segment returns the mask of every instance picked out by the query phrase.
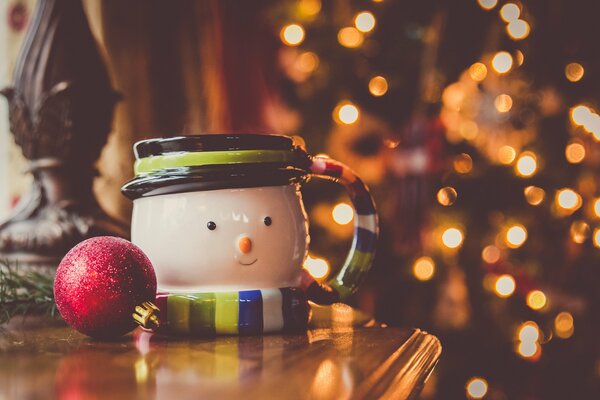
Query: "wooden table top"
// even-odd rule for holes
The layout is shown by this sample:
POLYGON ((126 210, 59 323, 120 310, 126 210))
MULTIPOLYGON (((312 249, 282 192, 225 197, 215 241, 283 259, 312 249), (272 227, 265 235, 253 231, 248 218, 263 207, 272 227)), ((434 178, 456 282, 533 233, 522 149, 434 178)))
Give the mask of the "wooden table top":
POLYGON ((110 342, 92 340, 57 322, 28 322, 14 321, 0 333, 0 400, 48 398, 71 399, 121 398, 126 399, 173 399, 204 398, 267 399, 276 398, 295 399, 384 398, 409 398, 418 394, 440 356, 441 346, 435 337, 421 331, 382 327, 372 323, 342 321, 330 319, 331 313, 320 312, 315 319, 313 328, 304 334, 268 335, 255 337, 179 338, 164 338, 139 329, 119 340, 110 342))

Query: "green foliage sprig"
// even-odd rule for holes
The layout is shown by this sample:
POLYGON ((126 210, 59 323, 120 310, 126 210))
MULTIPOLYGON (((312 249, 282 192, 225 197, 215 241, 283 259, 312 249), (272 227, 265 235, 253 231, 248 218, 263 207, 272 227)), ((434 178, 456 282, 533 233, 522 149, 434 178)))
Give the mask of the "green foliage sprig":
POLYGON ((56 306, 54 301, 53 288, 54 277, 50 274, 40 272, 33 270, 25 270, 5 262, 0 261, 0 325, 5 323, 15 316, 33 314, 41 314, 54 316, 56 313, 56 306))

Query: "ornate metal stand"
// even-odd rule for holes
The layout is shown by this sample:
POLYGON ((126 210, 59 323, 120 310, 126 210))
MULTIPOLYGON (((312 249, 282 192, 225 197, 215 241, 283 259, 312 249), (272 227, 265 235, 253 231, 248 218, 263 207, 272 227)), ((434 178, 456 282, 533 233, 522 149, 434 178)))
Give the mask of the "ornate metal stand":
POLYGON ((128 227, 110 218, 101 210, 92 193, 92 184, 96 172, 94 166, 110 130, 114 105, 119 96, 111 88, 108 75, 89 28, 80 0, 40 0, 16 67, 14 86, 1 92, 9 101, 11 131, 29 163, 34 182, 29 195, 23 198, 12 216, 0 225, 0 259, 14 260, 22 264, 55 265, 72 246, 89 237, 101 235, 128 236, 128 227))

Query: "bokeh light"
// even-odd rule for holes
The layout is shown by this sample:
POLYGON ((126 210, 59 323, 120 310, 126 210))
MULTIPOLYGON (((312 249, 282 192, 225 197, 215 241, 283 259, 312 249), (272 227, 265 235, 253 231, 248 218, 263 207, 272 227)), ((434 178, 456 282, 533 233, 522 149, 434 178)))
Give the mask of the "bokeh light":
POLYGON ((529 177, 535 174, 537 167, 537 158, 534 153, 530 152, 524 152, 519 155, 515 168, 516 172, 519 176, 525 177, 529 177))
POLYGON ((505 240, 507 245, 511 248, 517 248, 523 245, 523 244, 527 239, 527 231, 523 225, 518 224, 512 226, 506 231, 506 235, 505 240))
POLYGON ((593 205, 594 209, 594 214, 597 216, 595 217, 600 217, 600 198, 596 198, 594 201, 593 205))
POLYGON ((497 4, 498 0, 477 0, 479 5, 484 9, 486 10, 490 10, 494 8, 497 4))
POLYGON ((498 277, 496 281, 494 289, 497 295, 503 298, 510 297, 514 292, 516 287, 516 283, 513 277, 509 274, 505 274, 498 277))
POLYGON ((591 109, 584 105, 577 105, 571 109, 570 115, 572 120, 574 124, 579 125, 583 125, 589 121, 591 117, 592 113, 591 109))
POLYGON ((545 197, 545 191, 541 188, 534 186, 527 186, 524 190, 524 194, 527 202, 532 205, 536 206, 542 203, 545 197))
POLYGON ((440 189, 437 193, 437 199, 439 203, 440 204, 444 206, 451 206, 456 200, 458 195, 456 191, 453 187, 448 186, 440 189))
POLYGON ((479 377, 473 377, 467 382, 466 387, 466 393, 468 398, 475 399, 482 399, 487 393, 488 389, 488 385, 487 381, 483 378, 479 377))
POLYGON ((367 11, 363 11, 356 15, 354 22, 357 29, 362 32, 366 33, 371 31, 375 28, 376 20, 372 13, 367 11))
POLYGON ((529 307, 534 310, 540 310, 545 307, 547 303, 547 299, 545 293, 540 290, 533 290, 528 293, 526 298, 526 302, 529 307))
POLYGON ((575 243, 580 244, 584 243, 589 236, 590 232, 590 226, 584 221, 578 220, 573 222, 570 227, 570 234, 572 239, 575 243))
POLYGON ((457 228, 448 228, 443 232, 442 237, 442 243, 447 247, 451 249, 457 248, 462 244, 463 240, 463 233, 457 228))
POLYGON ((304 269, 306 269, 313 278, 317 279, 321 279, 327 276, 330 268, 328 263, 325 259, 319 258, 314 258, 309 254, 303 264, 304 269))
POLYGON ((334 118, 337 122, 348 125, 356 123, 358 121, 360 114, 358 107, 352 103, 347 101, 345 102, 341 102, 334 110, 334 118))
POLYGON ((527 341, 521 341, 518 345, 518 354, 524 358, 534 358, 537 354, 540 348, 539 343, 535 342, 527 341))
POLYGON ((364 40, 364 36, 359 30, 354 27, 346 27, 341 29, 338 33, 338 42, 343 46, 349 48, 357 48, 362 44, 364 40))
POLYGON ((574 332, 574 320, 572 314, 568 312, 560 312, 556 317, 554 323, 555 333, 559 338, 566 339, 572 336, 574 332))
POLYGON ((303 42, 305 35, 304 29, 301 25, 297 24, 288 24, 281 29, 280 35, 281 39, 286 45, 291 46, 296 46, 303 42))
POLYGON ((571 82, 577 82, 583 78, 585 70, 581 64, 577 63, 573 62, 575 63, 570 63, 566 65, 565 70, 565 75, 567 79, 571 82))
POLYGON ((567 161, 574 164, 579 163, 585 158, 586 153, 585 148, 581 142, 575 141, 577 142, 572 142, 567 145, 565 150, 565 154, 567 161))
POLYGON ((567 188, 558 191, 556 195, 556 203, 559 208, 569 211, 573 211, 577 209, 581 206, 582 202, 581 196, 577 193, 571 189, 567 188))
POLYGON ((528 23, 521 19, 517 19, 512 21, 508 24, 506 28, 508 35, 512 38, 516 40, 520 40, 525 38, 529 35, 530 31, 530 27, 528 23))
POLYGON ((518 329, 517 335, 519 340, 523 342, 537 342, 540 337, 540 333, 538 325, 533 321, 527 321, 520 325, 518 329))
POLYGON ((461 174, 465 174, 469 173, 472 169, 473 165, 472 159, 468 154, 464 153, 462 153, 454 158, 453 165, 456 172, 461 174))
POLYGON ((499 248, 493 245, 487 245, 482 251, 481 257, 486 263, 491 264, 498 262, 501 256, 501 253, 499 248))
POLYGON ((339 203, 333 208, 332 212, 332 216, 334 220, 337 224, 344 225, 348 224, 353 220, 354 216, 354 210, 349 204, 345 203, 339 203))
POLYGON ((506 3, 500 10, 500 15, 503 20, 508 23, 512 22, 518 19, 520 15, 520 8, 514 3, 506 3))
POLYGON ((469 75, 474 81, 478 82, 482 81, 486 78, 487 74, 487 68, 484 63, 479 62, 475 62, 477 63, 472 64, 469 69, 469 75))
POLYGON ((435 271, 435 264, 433 260, 429 257, 421 257, 414 261, 413 268, 413 274, 415 278, 421 281, 427 281, 431 279, 434 275, 435 271))
POLYGON ((600 248, 600 228, 595 228, 593 234, 593 238, 594 246, 598 248, 600 248))
POLYGON ((310 73, 317 69, 319 62, 319 58, 315 53, 311 52, 303 52, 298 58, 298 63, 297 63, 299 70, 305 73, 310 73))
POLYGON ((371 78, 368 85, 369 91, 373 96, 378 97, 382 96, 386 94, 388 90, 388 83, 386 79, 382 76, 376 76, 371 78))
POLYGON ((507 94, 499 94, 495 99, 494 104, 497 111, 501 113, 505 113, 507 112, 512 108, 513 102, 512 97, 507 94))
POLYGON ((509 52, 502 51, 495 54, 492 60, 492 66, 497 73, 503 74, 509 72, 512 67, 513 63, 513 59, 509 52))
POLYGON ((498 158, 499 162, 505 165, 509 165, 515 160, 516 156, 516 151, 513 147, 508 145, 503 145, 505 146, 501 146, 498 150, 498 158))
POLYGON ((321 5, 321 0, 300 0, 298 4, 298 10, 300 14, 307 16, 313 16, 319 13, 321 9, 322 3, 321 5))
POLYGON ((467 140, 472 140, 476 138, 478 136, 479 130, 477 123, 473 121, 469 120, 461 122, 461 123, 459 127, 459 132, 461 136, 462 137, 467 140))

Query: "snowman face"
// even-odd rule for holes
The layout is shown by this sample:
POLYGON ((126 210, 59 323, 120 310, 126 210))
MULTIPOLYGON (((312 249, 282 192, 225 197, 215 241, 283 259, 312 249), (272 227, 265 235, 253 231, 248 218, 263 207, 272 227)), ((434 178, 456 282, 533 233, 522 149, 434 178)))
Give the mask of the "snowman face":
POLYGON ((170 292, 259 289, 295 286, 299 283, 299 272, 307 251, 308 231, 306 216, 298 188, 292 185, 283 186, 217 190, 156 196, 135 200, 132 224, 132 241, 147 254, 155 268, 159 290, 170 292))

